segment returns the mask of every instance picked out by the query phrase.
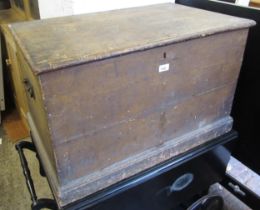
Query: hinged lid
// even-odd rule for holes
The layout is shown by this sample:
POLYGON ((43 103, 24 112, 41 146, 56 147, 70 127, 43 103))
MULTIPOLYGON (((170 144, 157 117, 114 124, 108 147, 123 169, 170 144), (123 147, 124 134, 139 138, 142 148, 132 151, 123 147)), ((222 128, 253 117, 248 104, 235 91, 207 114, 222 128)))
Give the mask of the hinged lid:
POLYGON ((105 12, 41 20, 12 24, 10 27, 18 44, 24 53, 35 74, 39 74, 45 72, 77 64, 85 63, 107 58, 113 56, 117 56, 135 51, 147 49, 199 37, 210 35, 216 33, 248 27, 254 25, 254 21, 201 10, 175 4, 168 3, 149 6, 105 12))

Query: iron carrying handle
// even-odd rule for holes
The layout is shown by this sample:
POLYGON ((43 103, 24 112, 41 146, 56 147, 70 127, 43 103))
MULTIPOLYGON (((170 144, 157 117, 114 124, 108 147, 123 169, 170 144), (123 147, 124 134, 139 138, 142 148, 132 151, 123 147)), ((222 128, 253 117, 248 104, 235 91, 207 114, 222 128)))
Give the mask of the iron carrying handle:
POLYGON ((31 98, 35 99, 35 94, 32 84, 31 86, 31 81, 30 83, 29 79, 25 78, 23 81, 23 82, 25 86, 25 88, 28 94, 31 98))

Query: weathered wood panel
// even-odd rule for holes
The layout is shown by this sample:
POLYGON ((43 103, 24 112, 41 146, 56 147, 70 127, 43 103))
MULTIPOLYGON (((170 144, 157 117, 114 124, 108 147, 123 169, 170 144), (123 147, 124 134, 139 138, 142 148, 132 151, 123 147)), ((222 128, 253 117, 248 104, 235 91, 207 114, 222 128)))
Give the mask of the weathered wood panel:
MULTIPOLYGON (((7 58, 9 67, 8 69, 11 71, 7 72, 10 74, 12 86, 14 94, 15 102, 20 115, 25 126, 28 128, 27 120, 25 115, 28 110, 26 102, 26 97, 24 93, 22 85, 20 79, 21 78, 20 74, 19 65, 17 64, 16 49, 13 39, 12 35, 10 35, 10 31, 7 26, 8 23, 24 21, 26 19, 25 18, 17 13, 12 9, 7 9, 5 10, 0 10, 0 33, 1 41, 5 41, 6 49, 8 56, 7 58)), ((1 102, 0 110, 4 110, 5 106, 4 102, 4 98, 1 98, 1 102)), ((3 79, 1 79, 2 74, 0 77, 0 85, 2 89, 4 85, 3 83, 3 79)), ((0 63, 1 65, 5 65, 6 64, 2 64, 2 59, 3 61, 2 55, 0 55, 0 59, 1 59, 0 63)), ((2 50, 3 46, 0 46, 0 50, 2 50)), ((5 93, 0 93, 1 97, 5 93)))
POLYGON ((29 128, 27 121, 26 113, 28 112, 28 105, 26 96, 25 91, 23 86, 21 69, 17 57, 17 49, 14 41, 12 36, 10 35, 10 31, 6 30, 6 26, 1 26, 3 30, 4 33, 3 33, 6 45, 8 65, 7 68, 8 72, 6 72, 10 75, 11 81, 11 85, 16 106, 24 125, 25 125, 28 130, 29 128))
POLYGON ((40 136, 44 142, 43 145, 50 159, 51 164, 55 169, 55 162, 52 145, 53 144, 50 138, 50 134, 47 119, 46 113, 43 101, 41 88, 40 86, 39 79, 34 75, 29 67, 27 62, 24 59, 23 55, 19 52, 17 55, 18 61, 20 65, 20 69, 19 69, 22 73, 22 77, 20 77, 21 81, 21 85, 23 85, 20 90, 26 92, 27 96, 27 101, 29 108, 31 116, 36 126, 40 136), (27 88, 24 83, 26 78, 27 79, 33 87, 34 97, 30 96, 28 93, 27 88))
POLYGON ((63 179, 68 181, 83 176, 86 172, 100 169, 151 147, 172 139, 190 131, 211 123, 227 115, 230 111, 233 92, 233 87, 239 72, 244 46, 247 30, 222 34, 137 53, 85 65, 79 66, 42 75, 41 79, 52 138, 57 149, 57 157, 64 160, 59 170, 63 179), (227 86, 231 93, 213 97, 205 104, 198 98, 208 92, 216 92, 227 86), (170 63, 170 71, 159 73, 158 66, 165 63, 170 63), (103 159, 104 148, 109 159, 103 159), (196 99, 199 104, 195 107, 196 99), (64 165, 71 165, 71 169, 64 165), (166 58, 162 57, 166 52, 166 58), (80 145, 85 145, 85 149, 80 145), (111 152, 107 152, 110 147, 111 152))

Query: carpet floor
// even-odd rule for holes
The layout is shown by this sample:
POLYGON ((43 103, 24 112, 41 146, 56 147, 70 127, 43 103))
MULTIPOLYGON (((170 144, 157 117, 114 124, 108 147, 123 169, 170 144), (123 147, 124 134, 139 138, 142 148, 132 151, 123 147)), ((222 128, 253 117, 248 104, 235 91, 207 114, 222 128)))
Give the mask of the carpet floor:
MULTIPOLYGON (((0 125, 0 138, 2 138, 2 144, 0 144, 0 177, 0 210, 31 210, 30 204, 31 205, 30 195, 27 189, 25 181, 20 164, 18 153, 15 149, 15 145, 9 140, 2 127, 0 125)), ((25 155, 28 161, 31 172, 34 182, 37 194, 39 198, 52 198, 52 195, 48 186, 47 180, 39 175, 39 165, 34 153, 26 150, 25 155)), ((25 139, 29 141, 31 139, 25 139)))

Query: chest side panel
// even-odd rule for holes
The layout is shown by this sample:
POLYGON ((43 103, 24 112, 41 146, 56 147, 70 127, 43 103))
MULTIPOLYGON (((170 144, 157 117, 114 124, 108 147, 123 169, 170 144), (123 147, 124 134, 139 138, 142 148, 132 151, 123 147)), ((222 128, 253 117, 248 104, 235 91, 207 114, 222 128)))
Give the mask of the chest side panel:
MULTIPOLYGON (((44 96, 42 92, 39 78, 33 74, 31 69, 25 60, 23 56, 19 50, 18 56, 18 60, 20 65, 22 75, 21 76, 22 83, 23 87, 22 87, 26 94, 26 100, 29 106, 29 118, 28 118, 32 135, 34 138, 34 142, 38 150, 41 155, 42 161, 48 165, 47 167, 51 167, 54 169, 56 168, 56 164, 54 155, 53 148, 48 125, 47 120, 48 113, 46 113, 43 100, 44 96), (41 154, 44 152, 44 155, 41 154)), ((57 176, 56 175, 57 171, 55 170, 53 175, 57 176)), ((45 169, 48 171, 50 169, 45 169)))

